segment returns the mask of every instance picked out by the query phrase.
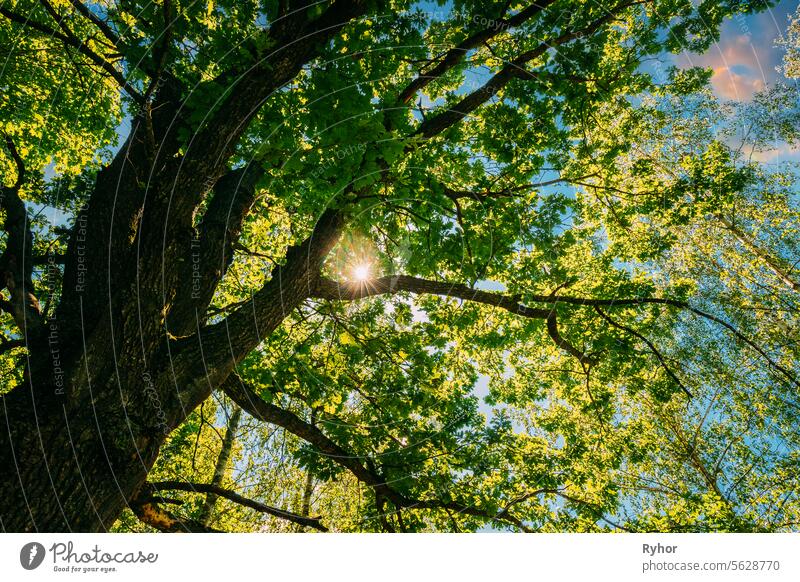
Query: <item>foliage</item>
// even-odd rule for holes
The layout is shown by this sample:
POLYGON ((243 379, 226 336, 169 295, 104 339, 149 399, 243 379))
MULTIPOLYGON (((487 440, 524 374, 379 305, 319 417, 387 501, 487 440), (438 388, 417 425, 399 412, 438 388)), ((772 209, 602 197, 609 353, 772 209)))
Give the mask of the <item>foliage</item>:
MULTIPOLYGON (((345 224, 316 281, 243 356, 165 441, 147 480, 211 483, 232 398, 248 412, 223 479, 224 487, 278 509, 320 521, 335 531, 473 531, 487 528, 534 531, 792 531, 800 519, 800 432, 798 428, 798 213, 795 168, 760 162, 777 146, 796 143, 800 126, 794 86, 774 86, 747 103, 720 103, 708 92, 709 71, 662 68, 660 76, 644 63, 685 49, 706 50, 725 16, 767 8, 763 2, 665 0, 625 3, 555 0, 521 23, 508 24, 527 4, 462 0, 434 5, 372 1, 251 112, 213 184, 226 172, 258 167, 253 199, 230 243, 230 258, 197 327, 223 326, 259 304, 253 299, 291 270, 293 249, 314 237, 325 211, 340 211, 345 224), (253 407, 237 400, 225 381, 245 385, 253 407), (485 42, 469 42, 489 30, 485 42)), ((2 93, 0 122, 32 174, 52 165, 58 179, 27 183, 23 198, 62 210, 72 223, 92 193, 98 169, 109 160, 122 113, 144 123, 160 77, 180 98, 181 107, 162 141, 176 144, 173 159, 188 159, 233 94, 251 63, 281 50, 270 33, 286 15, 280 2, 142 3, 128 0, 90 8, 120 36, 110 66, 129 83, 127 90, 88 57, 43 34, 20 35, 20 24, 0 16, 0 45, 18 55, 1 75, 3 85, 16 78, 14 93, 2 93), (87 76, 65 77, 58 67, 71 67, 87 76)), ((219 498, 210 526, 231 531, 297 531, 305 527, 219 498)), ((179 228, 200 234, 218 194, 210 184, 179 228)), ((196 522, 205 495, 180 491, 169 495, 181 520, 196 522)), ((64 252, 56 221, 41 222, 36 248, 64 252)), ((95 25, 64 1, 52 5, 70 16, 75 36, 90 37, 95 25)), ((51 27, 56 23, 36 3, 18 0, 11 8, 51 27)), ((194 336, 194 311, 186 333, 173 333, 167 314, 157 324, 174 346, 194 336)), ((298 9, 312 23, 338 1, 298 9)), ((130 511, 115 526, 124 532, 145 530, 130 511)), ((3 373, 13 373, 20 350, 2 354, 3 373)), ((39 296, 47 296, 47 278, 37 271, 33 283, 39 296)), ((164 241, 163 271, 180 261, 164 241)), ((4 333, 16 339, 13 317, 3 314, 4 333)), ((178 201, 188 196, 177 179, 168 186, 178 201)), ((111 53, 106 41, 90 40, 91 51, 111 53)), ((0 158, 6 176, 14 175, 14 159, 0 158)), ((186 289, 162 294, 176 305, 186 289)), ((203 373, 212 377, 218 366, 210 356, 203 373)), ((281 294, 268 304, 286 306, 281 294)))

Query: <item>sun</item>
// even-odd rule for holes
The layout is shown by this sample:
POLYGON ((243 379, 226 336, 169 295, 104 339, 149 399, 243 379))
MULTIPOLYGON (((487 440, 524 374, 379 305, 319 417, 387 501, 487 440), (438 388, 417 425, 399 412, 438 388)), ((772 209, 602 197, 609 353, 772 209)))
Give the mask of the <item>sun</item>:
POLYGON ((380 264, 375 244, 368 238, 358 233, 350 233, 344 236, 337 251, 335 268, 341 278, 359 286, 368 285, 379 276, 380 264))
POLYGON ((370 273, 371 269, 369 264, 359 264, 354 267, 353 272, 354 278, 359 281, 365 281, 370 278, 370 273))

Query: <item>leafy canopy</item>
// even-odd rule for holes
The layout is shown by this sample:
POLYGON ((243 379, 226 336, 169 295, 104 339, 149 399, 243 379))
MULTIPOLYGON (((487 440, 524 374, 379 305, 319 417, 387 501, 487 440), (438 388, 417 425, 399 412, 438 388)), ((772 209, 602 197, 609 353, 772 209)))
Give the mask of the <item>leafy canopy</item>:
MULTIPOLYGON (((221 482, 249 496, 344 531, 474 530, 486 527, 547 531, 593 531, 616 528, 638 531, 787 530, 798 522, 798 274, 796 177, 791 168, 761 165, 754 154, 798 138, 796 88, 774 87, 747 104, 720 104, 708 92, 709 71, 669 68, 670 53, 708 50, 724 17, 766 8, 767 2, 664 0, 605 2, 417 2, 371 2, 288 81, 258 105, 235 144, 227 169, 259 168, 255 197, 233 247, 233 259, 205 315, 213 324, 250 300, 328 209, 346 214, 344 233, 322 268, 327 287, 315 290, 237 366, 236 374, 255 398, 221 482)), ((287 15, 284 2, 97 2, 81 14, 73 2, 16 0, 0 13, 0 44, 9 53, 1 76, 0 125, 31 172, 53 171, 58 178, 25 186, 24 199, 72 215, 89 196, 96 170, 111 157, 122 118, 136 120, 158 88, 159 77, 180 88, 181 112, 173 121, 180 156, 205 145, 196 142, 254 60, 285 49, 266 33, 287 15), (46 31, 60 31, 52 13, 64 16, 91 55, 46 31), (14 15, 24 15, 42 26, 26 30, 14 15)), ((211 482, 233 403, 218 391, 168 439, 149 481, 211 482)), ((227 529, 283 529, 296 526, 221 498, 211 523, 227 529)), ((36 248, 61 250, 60 219, 42 222, 36 248)), ((197 493, 181 492, 182 516, 197 519, 201 504, 197 493)), ((2 355, 7 377, 20 378, 13 351, 2 355)), ((15 175, 12 152, 3 151, 0 163, 6 176, 15 175)), ((330 2, 302 8, 310 21, 321 17, 330 2)), ((192 226, 201 225, 211 195, 197 210, 192 226)), ((14 321, 4 313, 3 329, 14 338, 14 321)), ((142 528, 127 514, 118 528, 142 528)), ((38 273, 33 284, 44 289, 47 278, 38 273)))

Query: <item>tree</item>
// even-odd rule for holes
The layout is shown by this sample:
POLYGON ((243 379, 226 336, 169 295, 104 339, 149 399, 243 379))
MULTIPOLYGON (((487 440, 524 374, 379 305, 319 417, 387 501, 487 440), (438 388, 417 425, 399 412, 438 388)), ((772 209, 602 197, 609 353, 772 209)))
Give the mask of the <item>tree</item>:
MULTIPOLYGON (((568 189, 659 178, 621 163, 636 124, 615 129, 610 112, 647 116, 642 98, 690 95, 701 89, 708 75, 672 69, 659 80, 642 64, 669 51, 707 49, 726 15, 766 8, 768 2, 625 0, 596 3, 548 0, 533 3, 453 2, 436 15, 407 2, 323 2, 96 3, 21 0, 0 6, 0 42, 10 59, 15 91, 2 98, 4 251, 2 257, 6 429, 0 432, 0 522, 6 531, 108 530, 128 507, 141 521, 164 531, 205 530, 216 523, 202 507, 208 496, 304 528, 327 529, 314 510, 333 503, 331 491, 349 490, 339 529, 475 529, 488 524, 520 530, 660 527, 661 514, 641 512, 639 525, 618 523, 622 470, 664 472, 671 461, 630 444, 635 430, 677 436, 676 450, 701 477, 709 472, 687 432, 679 404, 718 388, 712 369, 728 373, 738 354, 753 356, 761 387, 798 386, 793 349, 706 305, 699 287, 631 265, 668 257, 676 231, 651 246, 648 257, 600 240, 618 219, 568 189), (201 405, 223 395, 256 421, 280 428, 301 502, 272 505, 238 493, 226 482, 224 440, 207 457, 199 482, 157 477, 188 459, 188 434, 203 435, 201 405), (674 368, 688 337, 724 344, 725 354, 701 366, 696 383, 674 368), (484 412, 473 391, 484 375, 491 382, 484 412), (109 146, 123 117, 129 120, 118 148, 109 146), (60 212, 50 221, 32 210, 44 206, 60 212), (636 419, 652 402, 659 415, 636 419)), ((710 144, 688 181, 670 180, 671 218, 690 207, 681 190, 740 192, 739 172, 710 144)), ((704 478, 708 501, 674 510, 694 524, 726 495, 704 478)), ((706 519, 709 528, 744 529, 758 518, 729 511, 732 518, 706 519)), ((656 204, 627 208, 620 219, 664 220, 656 204)), ((752 255, 761 244, 733 221, 728 229, 752 255)))

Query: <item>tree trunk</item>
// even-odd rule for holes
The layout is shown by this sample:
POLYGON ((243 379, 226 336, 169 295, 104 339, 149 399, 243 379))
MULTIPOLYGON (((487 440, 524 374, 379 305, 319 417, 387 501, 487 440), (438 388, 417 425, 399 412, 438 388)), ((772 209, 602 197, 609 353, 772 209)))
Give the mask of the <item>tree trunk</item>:
MULTIPOLYGON (((153 379, 136 363, 131 364, 119 357, 106 327, 99 325, 92 336, 84 338, 65 333, 63 338, 41 334, 28 348, 27 366, 22 383, 0 398, 0 408, 5 421, 0 429, 0 491, 3 499, 0 505, 0 527, 6 532, 92 532, 109 530, 122 511, 135 499, 151 468, 166 437, 193 409, 154 384, 162 367, 151 357, 153 379), (75 343, 83 347, 84 354, 79 358, 74 357, 75 343)), ((45 324, 45 330, 61 331, 52 323, 45 324)), ((151 344, 149 348, 151 355, 157 349, 151 344)))
POLYGON ((779 258, 774 256, 765 250, 749 235, 724 216, 720 216, 719 219, 724 226, 742 245, 753 253, 763 261, 767 266, 781 281, 785 286, 794 291, 800 291, 800 284, 793 277, 791 273, 792 267, 779 258))
MULTIPOLYGON (((236 435, 241 417, 242 411, 240 407, 234 405, 233 410, 230 416, 220 452, 217 459, 211 484, 220 487, 223 482, 233 450, 233 446, 235 442, 236 435)), ((219 495, 212 493, 208 493, 201 509, 198 521, 204 525, 208 525, 219 495)))
MULTIPOLYGON (((299 514, 306 517, 310 516, 311 508, 311 503, 314 487, 314 479, 311 472, 307 471, 301 506, 299 514)), ((317 419, 316 410, 312 409, 311 414, 310 423, 312 426, 316 426, 316 417, 317 419)), ((302 531, 305 529, 303 525, 298 526, 298 531, 302 531)))
POLYGON ((120 413, 124 409, 118 398, 115 406, 112 398, 94 403, 89 399, 72 404, 54 399, 31 398, 40 390, 27 384, 13 391, 3 399, 5 426, 0 433, 0 464, 4 469, 0 482, 3 499, 0 509, 0 527, 7 532, 86 532, 107 531, 141 486, 154 462, 160 445, 164 438, 163 434, 144 434, 120 413))

